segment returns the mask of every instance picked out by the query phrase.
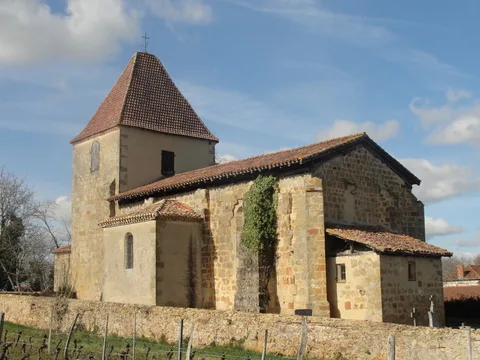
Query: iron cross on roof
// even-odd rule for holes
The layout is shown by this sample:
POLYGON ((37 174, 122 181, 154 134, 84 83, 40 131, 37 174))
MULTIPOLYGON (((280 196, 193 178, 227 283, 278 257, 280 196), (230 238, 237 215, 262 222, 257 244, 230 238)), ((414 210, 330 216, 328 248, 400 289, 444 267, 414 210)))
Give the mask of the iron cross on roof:
POLYGON ((142 38, 144 39, 144 43, 143 50, 146 54, 147 53, 147 49, 149 37, 147 37, 147 33, 146 32, 142 38))

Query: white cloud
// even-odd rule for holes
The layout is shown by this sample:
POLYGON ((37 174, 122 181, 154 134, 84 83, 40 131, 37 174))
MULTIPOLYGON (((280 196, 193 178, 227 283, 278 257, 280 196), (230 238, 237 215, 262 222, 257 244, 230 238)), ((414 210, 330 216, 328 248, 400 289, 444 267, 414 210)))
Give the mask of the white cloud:
POLYGON ((457 118, 450 124, 444 127, 442 127, 434 131, 427 139, 428 142, 434 144, 449 144, 470 143, 473 145, 480 146, 480 117, 472 114, 457 118))
POLYGON ((217 164, 222 164, 238 160, 235 156, 227 154, 223 155, 218 155, 215 160, 217 164))
POLYGON ((65 60, 83 62, 95 62, 110 58, 118 51, 122 43, 137 41, 140 45, 140 20, 143 15, 155 16, 169 23, 182 23, 196 25, 209 23, 212 15, 212 9, 201 0, 67 0, 64 13, 54 12, 44 0, 0 0, 0 65, 14 66, 56 60, 65 60))
MULTIPOLYGON (((473 238, 468 240, 462 239, 457 239, 453 240, 453 244, 460 248, 467 247, 473 247, 478 248, 479 245, 480 247, 480 236, 477 236, 473 238)), ((472 253, 464 253, 465 255, 469 257, 477 255, 478 254, 472 253)))
POLYGON ((446 95, 447 100, 454 103, 462 99, 467 99, 471 97, 471 93, 465 90, 459 89, 451 89, 451 88, 447 90, 446 95))
POLYGON ((430 238, 436 236, 447 235, 460 233, 463 231, 462 227, 450 225, 445 219, 441 218, 434 218, 427 216, 425 218, 425 224, 426 236, 430 238))
POLYGON ((414 193, 419 199, 425 203, 431 203, 436 202, 462 194, 480 189, 480 175, 476 173, 474 169, 464 166, 460 166, 446 163, 441 165, 435 165, 425 159, 411 159, 400 159, 399 161, 422 180, 421 186, 412 188, 414 193))
POLYGON ((424 100, 418 97, 412 100, 409 105, 411 112, 419 118, 423 126, 426 128, 434 124, 448 121, 455 115, 455 111, 449 105, 445 105, 441 107, 429 107, 429 100, 424 100), (417 105, 423 101, 423 105, 419 106, 417 105))
POLYGON ((202 0, 146 0, 147 4, 156 16, 165 20, 170 23, 184 23, 200 25, 209 23, 212 18, 212 8, 202 0))
POLYGON ((97 61, 112 55, 118 50, 120 42, 138 37, 138 14, 122 0, 67 0, 65 14, 54 13, 43 0, 2 0, 0 4, 0 65, 17 65, 52 60, 65 60, 97 61))
POLYGON ((339 13, 331 11, 312 0, 230 0, 230 2, 246 7, 254 11, 261 12, 278 16, 298 24, 313 32, 318 33, 323 36, 343 39, 352 43, 358 46, 373 46, 387 43, 393 40, 394 36, 389 30, 384 27, 373 24, 365 17, 339 13))
MULTIPOLYGON (((375 49, 375 54, 389 61, 406 65, 411 65, 424 71, 445 75, 466 76, 453 66, 443 62, 434 55, 404 44, 402 39, 381 23, 399 23, 397 19, 374 18, 337 12, 330 10, 319 1, 313 0, 224 0, 232 3, 246 7, 254 11, 265 13, 280 17, 297 24, 312 32, 324 37, 344 40, 356 46, 375 49)), ((418 26, 418 24, 399 21, 404 25, 418 26)))
POLYGON ((413 99, 410 104, 410 109, 420 120, 425 129, 429 129, 433 128, 427 138, 427 142, 433 144, 458 144, 462 143, 480 146, 480 108, 477 104, 473 103, 468 106, 458 106, 457 102, 462 99, 467 99, 472 96, 468 91, 462 90, 450 90, 445 93, 446 100, 446 104, 439 107, 431 106, 429 100, 425 100, 418 98, 413 99), (423 101, 422 105, 418 104, 423 101))
POLYGON ((60 196, 55 199, 56 208, 55 206, 54 217, 58 220, 62 221, 61 220, 70 218, 71 214, 71 210, 72 204, 71 199, 67 196, 60 196))
POLYGON ((371 122, 366 122, 360 123, 347 120, 335 120, 333 124, 330 128, 321 131, 318 136, 318 140, 323 140, 352 134, 360 132, 365 132, 376 141, 382 141, 387 140, 393 137, 398 133, 399 127, 398 121, 394 120, 387 120, 382 124, 378 124, 371 122))

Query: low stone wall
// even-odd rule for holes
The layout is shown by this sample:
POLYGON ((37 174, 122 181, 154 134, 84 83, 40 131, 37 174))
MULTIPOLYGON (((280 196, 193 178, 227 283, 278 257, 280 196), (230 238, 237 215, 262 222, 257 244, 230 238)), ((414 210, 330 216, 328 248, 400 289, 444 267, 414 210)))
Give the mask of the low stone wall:
MULTIPOLYGON (((101 333, 104 326, 105 316, 109 314, 109 333, 127 337, 132 334, 132 319, 135 311, 137 320, 137 336, 160 340, 162 338, 173 343, 177 340, 177 321, 184 318, 184 325, 187 332, 194 322, 196 329, 193 346, 199 348, 213 344, 222 345, 239 345, 248 349, 260 351, 262 347, 264 329, 269 329, 268 352, 294 356, 299 345, 301 329, 299 317, 278 315, 161 307, 142 306, 112 303, 10 295, 0 295, 0 312, 5 312, 5 321, 47 329, 49 325, 52 305, 54 309, 54 330, 66 331, 77 312, 81 314, 81 325, 87 330, 101 333)), ((465 330, 437 329, 361 321, 312 317, 308 319, 308 335, 307 356, 329 359, 387 359, 387 339, 389 334, 396 334, 397 360, 433 359, 440 360, 467 359, 467 343, 465 330)), ((480 359, 480 331, 472 329, 473 359, 480 359)))

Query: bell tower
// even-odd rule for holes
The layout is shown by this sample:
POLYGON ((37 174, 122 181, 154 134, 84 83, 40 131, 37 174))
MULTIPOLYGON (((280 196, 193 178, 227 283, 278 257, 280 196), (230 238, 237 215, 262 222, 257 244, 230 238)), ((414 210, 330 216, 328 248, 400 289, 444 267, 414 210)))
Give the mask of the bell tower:
POLYGON ((106 198, 111 196, 177 174, 215 164, 215 146, 219 141, 208 129, 176 86, 157 57, 143 52, 134 54, 115 84, 85 128, 71 141, 73 147, 72 224, 71 282, 79 299, 92 300, 102 300, 103 258, 103 231, 97 224, 115 214, 106 198))

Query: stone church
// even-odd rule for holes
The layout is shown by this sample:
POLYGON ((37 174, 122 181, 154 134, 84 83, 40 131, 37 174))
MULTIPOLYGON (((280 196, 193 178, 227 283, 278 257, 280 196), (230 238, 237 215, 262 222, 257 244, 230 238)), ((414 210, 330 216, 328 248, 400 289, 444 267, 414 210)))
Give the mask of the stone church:
POLYGON ((411 323, 410 312, 414 306, 420 314, 419 323, 427 324, 427 312, 432 298, 443 320, 443 302, 441 256, 452 256, 448 251, 425 243, 424 205, 412 194, 412 187, 421 181, 363 132, 297 148, 215 165, 215 147, 219 140, 208 128, 178 89, 157 57, 147 53, 136 53, 85 128, 73 140, 72 245, 55 251, 55 290, 67 285, 73 287, 79 299, 137 304, 290 314, 299 309, 310 309, 314 316, 334 317, 403 323, 411 323), (265 268, 259 263, 259 257, 242 243, 244 199, 252 184, 261 174, 276 178, 277 242, 268 287, 258 286, 265 268))

